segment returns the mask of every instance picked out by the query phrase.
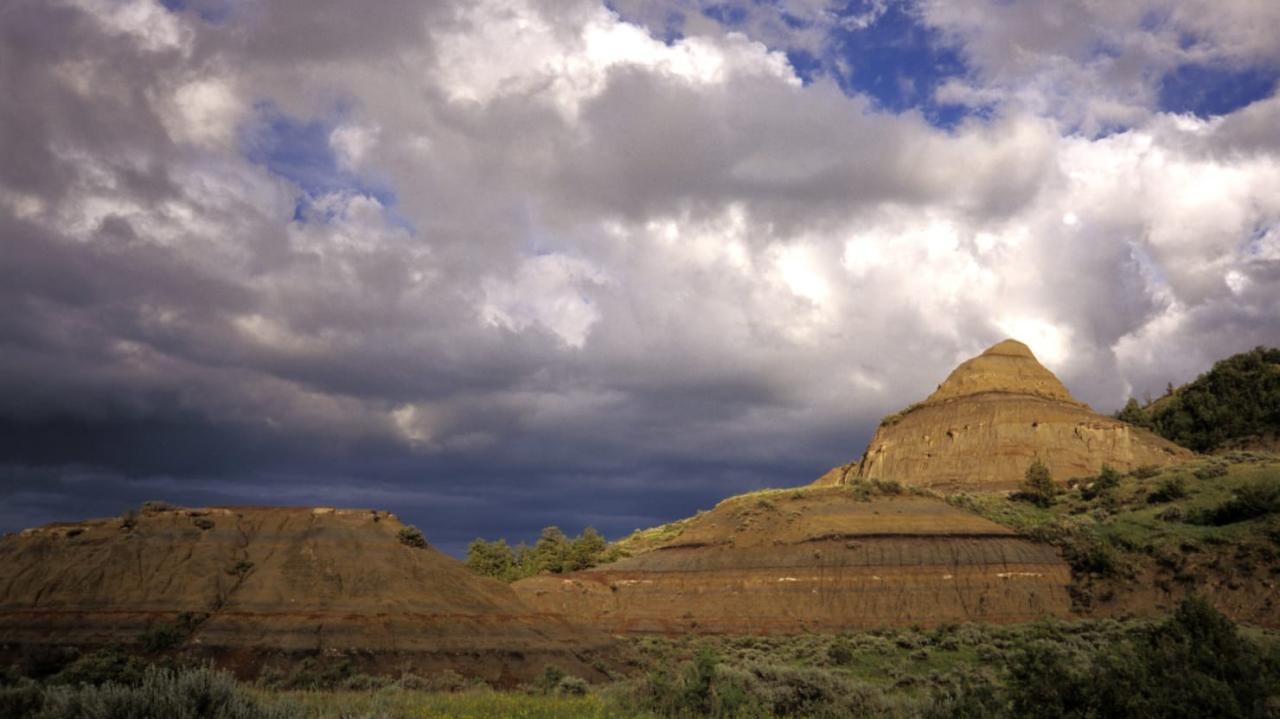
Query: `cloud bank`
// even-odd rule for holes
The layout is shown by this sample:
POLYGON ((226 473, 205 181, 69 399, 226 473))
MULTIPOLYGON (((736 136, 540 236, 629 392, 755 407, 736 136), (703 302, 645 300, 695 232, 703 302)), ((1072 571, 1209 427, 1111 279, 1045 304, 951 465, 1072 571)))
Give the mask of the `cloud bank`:
POLYGON ((541 525, 596 526, 610 536, 687 514, 735 491, 807 482, 831 465, 856 459, 879 417, 927 394, 954 364, 1007 335, 1020 338, 1083 399, 1103 411, 1203 371, 1215 358, 1280 339, 1280 112, 1274 4, 1251 2, 1002 3, 994 2, 750 3, 530 0, 419 3, 15 0, 0 16, 0 496, 0 528, 116 511, 157 495, 184 502, 342 504, 393 509, 455 553, 477 534, 531 539, 541 525), (874 32, 913 38, 924 58, 955 57, 954 73, 903 75, 921 58, 886 57, 874 32))

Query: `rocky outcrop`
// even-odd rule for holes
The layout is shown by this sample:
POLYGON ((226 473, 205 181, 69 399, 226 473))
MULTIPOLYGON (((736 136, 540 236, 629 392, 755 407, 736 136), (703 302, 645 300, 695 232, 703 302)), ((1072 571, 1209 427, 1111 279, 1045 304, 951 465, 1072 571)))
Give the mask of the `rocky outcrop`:
POLYGON ((173 626, 184 649, 245 657, 268 652, 340 652, 392 656, 403 665, 450 668, 498 682, 541 672, 540 658, 571 667, 576 653, 609 645, 609 639, 532 610, 505 584, 477 575, 429 546, 413 546, 400 540, 401 523, 389 513, 364 510, 280 508, 219 508, 203 510, 171 509, 144 512, 130 519, 112 518, 26 530, 0 541, 0 645, 55 644, 87 646, 114 643, 136 644, 145 632, 173 626))
POLYGON ((912 496, 867 497, 843 487, 761 492, 727 500, 708 512, 645 535, 632 545, 637 555, 596 569, 561 575, 538 575, 512 585, 528 604, 612 632, 788 633, 862 628, 886 624, 923 625, 968 621, 1015 622, 1068 613, 1070 570, 1051 547, 1027 542, 1005 528, 932 498, 912 496))
POLYGON ((1195 454, 1147 431, 1097 413, 1073 397, 1062 383, 1039 363, 1026 345, 1007 339, 958 366, 928 399, 882 420, 859 463, 830 471, 816 482, 819 486, 844 484, 855 478, 893 479, 908 485, 950 490, 961 489, 998 490, 1016 488, 1032 461, 1041 459, 1057 480, 1096 475, 1104 463, 1124 472, 1143 465, 1163 465, 1189 460, 1195 454))

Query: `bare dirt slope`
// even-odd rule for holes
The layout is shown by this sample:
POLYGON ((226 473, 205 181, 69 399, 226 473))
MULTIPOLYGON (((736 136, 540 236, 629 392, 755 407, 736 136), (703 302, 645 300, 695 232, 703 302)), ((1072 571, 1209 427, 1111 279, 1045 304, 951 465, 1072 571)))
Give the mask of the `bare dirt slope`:
POLYGON ((1013 489, 1022 480, 1028 466, 1038 457, 1058 480, 1096 475, 1105 463, 1123 472, 1144 465, 1164 465, 1187 461, 1195 454, 1147 431, 1097 413, 1074 398, 1056 377, 1039 363, 1026 345, 1007 339, 960 365, 926 400, 883 420, 858 464, 835 468, 818 480, 819 486, 841 484, 853 478, 893 479, 907 484, 944 490, 1013 489))
POLYGON ((118 518, 46 526, 6 537, 0 544, 0 643, 11 645, 50 643, 85 646, 118 642, 135 643, 146 631, 179 626, 178 615, 186 613, 181 647, 251 659, 256 652, 346 652, 393 656, 417 665, 444 666, 499 681, 506 675, 541 671, 537 658, 550 658, 572 666, 572 654, 608 645, 608 639, 531 609, 505 584, 476 575, 433 548, 408 546, 397 538, 403 525, 388 512, 294 508, 217 508, 205 510, 173 509, 141 513, 131 528, 118 518))
POLYGON ((538 575, 512 585, 530 605, 614 632, 778 633, 834 630, 890 624, 907 625, 970 621, 1011 622, 1032 620, 1044 614, 1065 615, 1069 610, 1070 570, 1051 548, 1020 539, 1006 528, 932 498, 911 496, 862 496, 844 487, 760 492, 726 500, 707 513, 635 537, 628 545, 634 556, 606 566, 566 575, 538 575))

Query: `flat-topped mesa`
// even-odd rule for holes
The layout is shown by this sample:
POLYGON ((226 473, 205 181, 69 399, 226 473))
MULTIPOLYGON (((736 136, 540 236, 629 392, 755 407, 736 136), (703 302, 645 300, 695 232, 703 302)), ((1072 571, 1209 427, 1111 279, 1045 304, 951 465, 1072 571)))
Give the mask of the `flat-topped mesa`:
POLYGON ((180 508, 157 505, 123 517, 54 524, 27 530, 0 539, 0 645, 12 647, 47 644, 89 647, 118 643, 135 644, 161 628, 175 634, 176 650, 204 653, 244 674, 287 653, 355 653, 365 671, 395 670, 403 664, 424 672, 448 668, 500 684, 529 679, 542 671, 541 661, 550 660, 591 676, 592 669, 574 657, 609 645, 608 638, 532 610, 505 584, 473 573, 457 561, 426 545, 420 536, 387 512, 322 508, 180 508))
POLYGON ((928 399, 882 420, 859 463, 827 472, 815 485, 841 485, 857 478, 893 479, 907 485, 947 489, 1014 489, 1022 480, 1029 465, 1037 459, 1045 463, 1056 480, 1096 475, 1104 463, 1124 472, 1145 465, 1162 465, 1189 460, 1195 454, 1147 431, 1095 412, 1086 404, 1075 399, 1055 375, 1038 362, 1026 344, 1006 339, 957 367, 928 399))

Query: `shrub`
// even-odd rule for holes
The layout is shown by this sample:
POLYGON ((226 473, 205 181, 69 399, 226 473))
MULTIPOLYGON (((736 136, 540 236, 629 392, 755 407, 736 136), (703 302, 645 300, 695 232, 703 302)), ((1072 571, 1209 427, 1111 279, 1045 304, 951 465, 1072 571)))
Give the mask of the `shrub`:
POLYGON ((242 578, 254 567, 254 563, 245 559, 239 559, 231 567, 227 568, 226 573, 230 575, 242 578))
POLYGON ((39 685, 28 681, 0 688, 0 717, 17 719, 39 716, 44 704, 43 693, 39 685))
POLYGON ((1142 465, 1130 471, 1130 475, 1138 479, 1148 479, 1156 476, 1162 472, 1162 468, 1157 465, 1142 465))
POLYGON ((565 676, 559 683, 557 687, 557 693, 569 696, 582 696, 588 693, 588 684, 584 679, 574 676, 565 676))
POLYGON ((101 686, 84 685, 79 687, 49 686, 42 691, 41 719, 95 719, 102 717, 197 717, 204 719, 274 719, 295 716, 297 712, 283 706, 267 706, 260 703, 238 685, 231 675, 207 668, 179 671, 149 667, 137 687, 108 683, 101 686))
POLYGON ((416 526, 409 525, 400 529, 397 536, 400 542, 407 546, 415 548, 424 548, 428 547, 428 543, 420 530, 416 526))
POLYGON ((1010 495, 1011 499, 1029 502, 1043 508, 1048 508, 1053 504, 1055 496, 1055 489, 1049 469, 1037 458, 1028 468, 1025 474, 1024 480, 1018 491, 1010 495))
POLYGON ((142 675, 147 666, 120 646, 111 646, 79 657, 50 679, 50 683, 63 684, 100 686, 107 683, 124 684, 124 686, 136 686, 142 682, 142 675))
POLYGON ((1095 480, 1081 490, 1082 499, 1090 500, 1108 493, 1118 487, 1120 483, 1120 474, 1113 468, 1108 465, 1104 464, 1099 474, 1095 480))
POLYGON ((155 513, 175 509, 174 505, 164 500, 147 500, 142 503, 141 507, 141 511, 145 513, 155 513))
POLYGON ((835 665, 840 666, 846 665, 852 662, 854 657, 854 648, 851 642, 845 637, 840 637, 833 642, 828 649, 827 656, 830 662, 835 665))
POLYGON ((200 516, 202 517, 196 517, 192 519, 192 524, 203 531, 214 529, 215 523, 211 518, 200 516))
POLYGON ((370 691, 380 689, 387 686, 392 683, 389 679, 379 676, 373 676, 366 674, 361 673, 350 676, 339 684, 338 688, 350 691, 370 691))
POLYGON ((1063 553, 1075 573, 1082 574, 1094 574, 1105 577, 1120 574, 1124 566, 1110 543, 1102 539, 1075 536, 1063 544, 1063 553))
POLYGON ((127 510, 120 516, 120 524, 121 528, 127 531, 133 529, 137 526, 138 516, 137 512, 133 510, 127 510))
POLYGON ((562 680, 567 676, 564 670, 557 665, 553 664, 547 664, 544 668, 543 674, 539 681, 540 688, 546 692, 550 692, 556 689, 562 680))
POLYGON ((1175 476, 1164 480, 1148 495, 1147 500, 1148 504, 1154 504, 1165 503, 1185 497, 1187 493, 1184 480, 1180 477, 1175 476))
POLYGON ((1227 465, 1221 463, 1215 462, 1198 468, 1194 471, 1194 475, 1197 479, 1206 480, 1224 476, 1228 473, 1227 465))
POLYGON ((871 479, 872 486, 882 494, 891 496, 902 494, 904 490, 902 484, 896 480, 887 480, 871 479))

